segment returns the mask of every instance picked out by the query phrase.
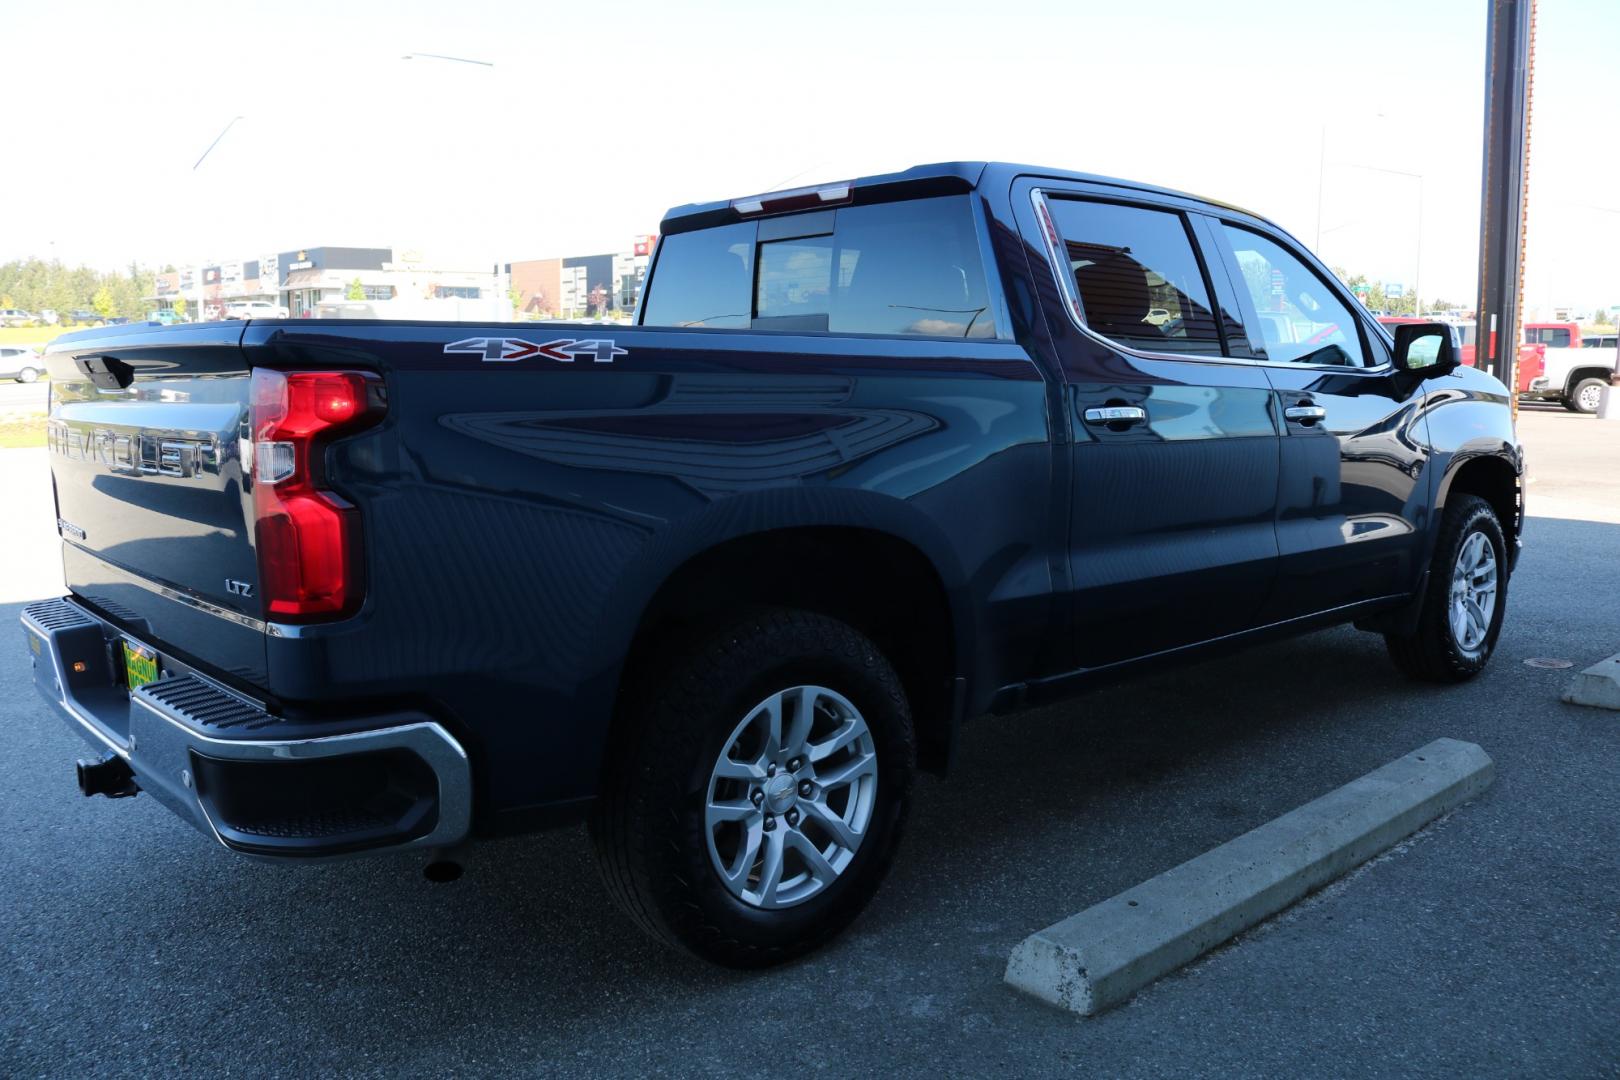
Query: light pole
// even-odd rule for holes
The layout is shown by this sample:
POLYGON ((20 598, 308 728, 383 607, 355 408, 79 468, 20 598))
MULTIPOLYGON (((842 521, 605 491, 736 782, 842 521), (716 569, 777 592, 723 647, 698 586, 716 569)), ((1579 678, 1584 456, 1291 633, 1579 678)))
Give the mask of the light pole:
POLYGON ((1316 205, 1316 233, 1313 251, 1320 259, 1320 243, 1322 235, 1322 211, 1325 169, 1325 153, 1327 124, 1321 124, 1319 147, 1318 187, 1316 205))
MULTIPOLYGON (((511 305, 504 283, 503 264, 497 251, 493 266, 493 288, 495 295, 495 306, 492 310, 497 313, 504 313, 506 317, 499 320, 505 322, 511 321, 511 305)), ((401 55, 402 61, 423 60, 431 60, 475 66, 493 70, 496 66, 494 62, 485 60, 425 52, 414 52, 401 55)))
POLYGON ((1414 302, 1414 316, 1421 316, 1421 260, 1425 178, 1422 174, 1356 163, 1342 163, 1347 167, 1404 177, 1416 180, 1418 184, 1416 255, 1413 296, 1414 302))
MULTIPOLYGON (((193 165, 191 171, 194 174, 234 125, 246 117, 238 115, 232 118, 220 131, 193 165)), ((200 260, 196 268, 197 309, 195 321, 203 321, 206 310, 205 301, 204 266, 200 260)))

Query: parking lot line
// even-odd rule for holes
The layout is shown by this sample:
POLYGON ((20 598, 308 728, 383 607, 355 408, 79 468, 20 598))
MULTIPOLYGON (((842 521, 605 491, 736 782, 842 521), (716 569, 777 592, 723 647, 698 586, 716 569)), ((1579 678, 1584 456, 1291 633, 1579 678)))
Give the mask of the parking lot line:
POLYGON ((1004 976, 1008 985, 1086 1017, 1123 1002, 1138 990, 1382 852, 1490 786, 1495 765, 1479 745, 1443 738, 1428 744, 1340 788, 1128 890, 1029 936, 1013 950, 1004 976))

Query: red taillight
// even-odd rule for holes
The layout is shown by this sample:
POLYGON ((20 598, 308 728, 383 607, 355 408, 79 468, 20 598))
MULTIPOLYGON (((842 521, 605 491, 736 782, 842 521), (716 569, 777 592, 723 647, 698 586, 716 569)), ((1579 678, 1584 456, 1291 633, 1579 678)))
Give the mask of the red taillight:
POLYGON ((283 372, 259 367, 251 376, 252 480, 261 593, 268 616, 285 621, 309 621, 346 614, 358 604, 361 593, 358 519, 351 505, 323 487, 321 446, 330 438, 369 426, 383 411, 376 377, 357 372, 283 372))

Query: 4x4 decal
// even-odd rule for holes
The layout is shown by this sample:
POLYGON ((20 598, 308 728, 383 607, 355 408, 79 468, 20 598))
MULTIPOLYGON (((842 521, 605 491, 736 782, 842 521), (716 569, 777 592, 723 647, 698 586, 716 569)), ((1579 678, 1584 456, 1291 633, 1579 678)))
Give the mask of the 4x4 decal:
POLYGON ((444 354, 477 354, 486 362, 512 362, 536 356, 562 362, 573 362, 576 358, 587 357, 599 363, 610 363, 615 357, 627 355, 628 350, 616 347, 613 339, 556 339, 542 344, 514 338, 488 338, 478 337, 465 339, 447 344, 443 348, 444 354))

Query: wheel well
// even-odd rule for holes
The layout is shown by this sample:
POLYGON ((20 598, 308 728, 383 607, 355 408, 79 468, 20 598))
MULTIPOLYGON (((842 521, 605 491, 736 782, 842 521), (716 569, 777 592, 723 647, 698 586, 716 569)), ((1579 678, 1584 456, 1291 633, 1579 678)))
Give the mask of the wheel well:
POLYGON ((1512 465, 1502 458, 1487 456, 1473 459, 1460 467, 1449 487, 1449 494, 1465 493, 1478 496, 1490 503, 1504 531, 1504 537, 1511 551, 1515 544, 1520 521, 1520 491, 1516 474, 1512 465))
POLYGON ((1607 382, 1612 374, 1612 369, 1596 366, 1598 367, 1586 367, 1574 369, 1567 378, 1565 385, 1565 394, 1572 393, 1578 383, 1588 378, 1596 378, 1607 382))
POLYGON ((668 647, 744 608, 760 606, 785 607, 814 611, 844 621, 875 642, 894 667, 905 688, 916 733, 920 766, 941 772, 947 759, 952 731, 953 687, 956 670, 953 626, 946 591, 931 562, 914 546, 889 534, 857 528, 807 527, 763 532, 722 543, 688 559, 659 588, 641 618, 619 683, 622 691, 668 647))

